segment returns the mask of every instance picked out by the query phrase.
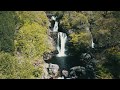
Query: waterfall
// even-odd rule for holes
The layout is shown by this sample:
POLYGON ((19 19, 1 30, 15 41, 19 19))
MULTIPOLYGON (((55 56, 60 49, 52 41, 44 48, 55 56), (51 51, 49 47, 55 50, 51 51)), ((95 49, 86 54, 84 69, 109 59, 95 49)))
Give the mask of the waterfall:
POLYGON ((54 27, 53 28, 53 32, 58 32, 58 22, 56 21, 57 15, 56 17, 52 16, 51 19, 55 21, 54 27))
POLYGON ((55 21, 54 27, 53 28, 53 32, 58 32, 57 43, 57 48, 58 52, 57 56, 59 57, 64 56, 66 56, 65 51, 66 51, 65 46, 67 40, 67 36, 66 33, 60 32, 59 33, 58 30, 58 22, 56 20, 57 17, 52 16, 51 19, 55 21))
POLYGON ((55 21, 57 17, 52 16, 51 19, 55 21))
POLYGON ((66 51, 65 46, 67 39, 67 35, 65 33, 59 32, 58 34, 57 47, 58 52, 57 56, 61 57, 62 56, 66 56, 65 51, 66 51))
POLYGON ((58 32, 58 22, 56 20, 53 28, 53 32, 58 32))
POLYGON ((91 47, 94 48, 94 44, 93 39, 92 37, 92 43, 91 47))
POLYGON ((86 27, 86 29, 91 35, 91 39, 92 37, 91 42, 91 47, 94 48, 95 43, 93 41, 92 33, 90 32, 89 27, 86 27))

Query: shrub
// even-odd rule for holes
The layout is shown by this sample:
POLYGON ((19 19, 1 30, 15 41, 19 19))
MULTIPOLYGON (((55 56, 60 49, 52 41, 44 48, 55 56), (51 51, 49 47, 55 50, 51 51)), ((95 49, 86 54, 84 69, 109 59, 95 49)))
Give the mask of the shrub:
POLYGON ((10 55, 12 54, 1 52, 0 55, 0 78, 3 79, 24 79, 37 78, 35 77, 39 78, 41 77, 42 71, 42 67, 39 67, 35 68, 33 64, 34 63, 31 63, 29 59, 21 58, 19 56, 19 59, 14 56, 10 55), (33 72, 38 72, 36 73, 40 75, 36 76, 37 75, 33 72))
POLYGON ((97 68, 96 75, 98 79, 112 79, 113 77, 111 73, 110 73, 108 69, 101 65, 98 65, 97 68))

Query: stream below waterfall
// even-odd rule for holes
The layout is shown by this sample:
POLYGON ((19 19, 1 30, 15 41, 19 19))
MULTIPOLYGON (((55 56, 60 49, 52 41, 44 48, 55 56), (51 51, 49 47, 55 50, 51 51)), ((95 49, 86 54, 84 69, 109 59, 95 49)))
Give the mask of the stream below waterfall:
POLYGON ((53 57, 49 60, 45 61, 48 63, 56 64, 59 65, 60 69, 60 71, 64 70, 64 69, 68 71, 71 70, 69 69, 75 66, 82 66, 82 62, 81 62, 79 57, 77 56, 69 56, 59 57, 55 56, 53 57))

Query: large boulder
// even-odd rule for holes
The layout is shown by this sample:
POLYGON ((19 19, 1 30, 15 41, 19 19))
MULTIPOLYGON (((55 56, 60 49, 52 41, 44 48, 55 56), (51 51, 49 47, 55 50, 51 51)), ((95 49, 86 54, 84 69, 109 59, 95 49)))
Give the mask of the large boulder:
POLYGON ((73 67, 69 70, 79 71, 81 71, 85 70, 85 67, 79 66, 74 66, 76 67, 73 67))
POLYGON ((63 75, 66 79, 67 78, 69 74, 67 70, 62 70, 62 77, 63 75))
POLYGON ((81 78, 85 77, 86 73, 86 71, 85 67, 79 66, 74 66, 76 67, 72 67, 70 70, 70 77, 73 79, 81 78))
POLYGON ((52 64, 50 63, 48 68, 48 72, 50 75, 57 76, 58 75, 59 67, 57 64, 52 64))
POLYGON ((91 55, 87 53, 83 53, 82 56, 83 59, 91 59, 91 55))
POLYGON ((83 66, 85 66, 91 62, 92 61, 92 57, 91 54, 85 53, 84 52, 81 56, 81 60, 80 58, 81 62, 82 60, 83 66))
POLYGON ((44 72, 41 78, 42 79, 52 79, 56 77, 59 73, 59 66, 57 64, 53 64, 49 63, 51 64, 47 63, 44 63, 43 68, 43 72, 44 72))
POLYGON ((70 78, 73 79, 77 79, 78 78, 75 71, 71 71, 70 74, 70 78))

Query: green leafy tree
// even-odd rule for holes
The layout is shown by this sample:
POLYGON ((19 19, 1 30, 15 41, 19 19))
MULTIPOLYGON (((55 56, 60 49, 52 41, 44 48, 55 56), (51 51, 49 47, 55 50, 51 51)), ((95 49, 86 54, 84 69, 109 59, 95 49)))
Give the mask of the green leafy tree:
POLYGON ((15 19, 14 12, 10 11, 1 11, 0 14, 0 51, 2 51, 11 52, 11 54, 14 50, 14 40, 15 26, 15 19))
POLYGON ((77 31, 78 29, 78 31, 82 28, 86 28, 84 27, 88 26, 88 21, 86 17, 84 17, 86 16, 78 12, 74 11, 68 11, 70 12, 65 12, 60 22, 60 24, 65 30, 74 29, 77 31))
POLYGON ((44 52, 47 52, 52 50, 52 47, 48 44, 50 44, 50 42, 48 38, 48 32, 49 26, 50 24, 45 12, 43 11, 1 11, 0 14, 0 51, 4 51, 5 52, 0 52, 0 78, 10 78, 8 79, 15 78, 40 78, 43 72, 42 69, 43 68, 42 65, 43 61, 42 56, 44 52), (35 66, 34 64, 36 61, 37 60, 38 60, 40 65, 39 66, 35 66), (7 52, 9 53, 4 53, 7 52))
POLYGON ((41 11, 37 12, 38 11, 32 11, 28 12, 27 10, 27 12, 23 11, 24 12, 16 12, 19 18, 20 22, 21 24, 22 22, 22 25, 20 29, 19 29, 17 34, 16 32, 16 41, 15 39, 16 52, 18 52, 22 54, 23 55, 27 56, 28 58, 41 57, 42 57, 43 53, 48 51, 50 50, 48 38, 47 31, 49 26, 49 22, 47 17, 45 13, 46 12, 41 11))

